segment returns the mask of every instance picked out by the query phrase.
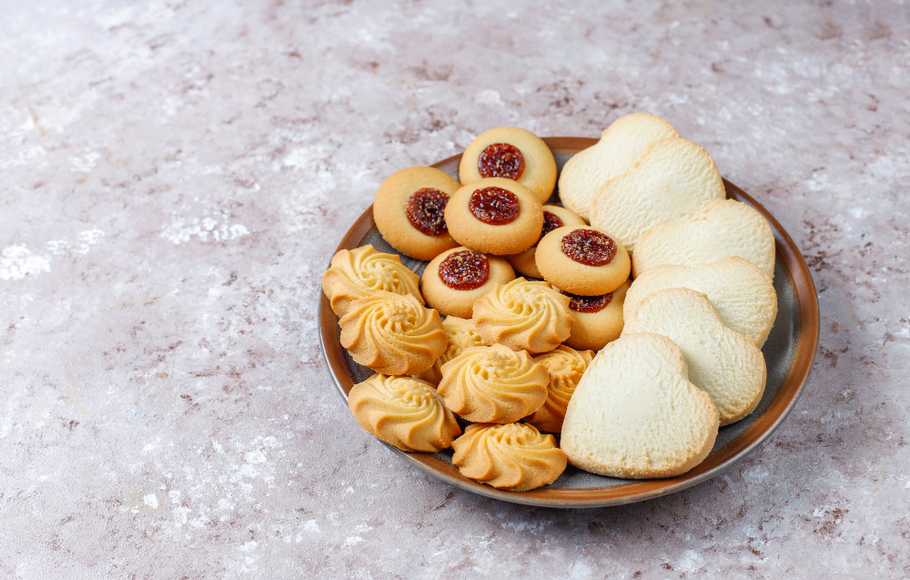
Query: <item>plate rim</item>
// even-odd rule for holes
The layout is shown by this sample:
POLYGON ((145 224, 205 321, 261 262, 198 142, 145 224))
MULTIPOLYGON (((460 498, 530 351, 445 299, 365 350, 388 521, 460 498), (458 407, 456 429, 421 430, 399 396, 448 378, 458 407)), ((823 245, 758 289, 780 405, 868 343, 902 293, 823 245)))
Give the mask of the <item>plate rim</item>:
MULTIPOLYGON (((724 178, 727 198, 734 197, 760 212, 769 222, 775 237, 776 260, 783 258, 790 272, 800 314, 800 327, 792 367, 781 391, 784 401, 780 395, 761 418, 767 418, 772 409, 776 412, 769 422, 758 421, 750 430, 763 426, 762 431, 711 468, 699 469, 705 462, 682 475, 673 478, 638 480, 627 486, 599 490, 553 489, 546 487, 524 492, 511 492, 497 489, 463 477, 455 467, 439 460, 429 453, 407 453, 377 439, 381 443, 415 467, 434 477, 459 488, 485 497, 528 506, 559 508, 590 508, 616 506, 648 500, 678 492, 713 478, 746 457, 771 436, 787 418, 800 398, 808 381, 818 349, 819 335, 819 315, 817 294, 811 272, 794 241, 776 218, 742 189, 724 178), (640 488, 629 493, 630 486, 640 488)), ((320 348, 336 389, 347 403, 347 391, 355 383, 346 370, 340 344, 335 340, 337 319, 324 292, 320 292, 318 319, 320 348), (343 369, 347 390, 335 369, 343 369)), ((355 246, 373 226, 372 203, 349 228, 334 252, 355 246)), ((550 150, 576 153, 596 143, 596 137, 543 137, 550 150)), ((460 153, 434 163, 432 168, 457 163, 461 157, 460 153)))

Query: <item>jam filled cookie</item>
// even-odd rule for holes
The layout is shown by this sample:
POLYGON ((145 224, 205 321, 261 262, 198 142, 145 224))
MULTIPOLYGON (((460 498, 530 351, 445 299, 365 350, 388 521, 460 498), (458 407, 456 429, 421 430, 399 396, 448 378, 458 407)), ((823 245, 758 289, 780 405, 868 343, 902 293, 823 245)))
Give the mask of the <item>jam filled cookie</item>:
POLYGON ((534 357, 534 361, 544 365, 550 378, 547 399, 541 408, 524 420, 542 431, 560 433, 567 406, 578 383, 595 353, 589 350, 578 351, 565 345, 561 345, 552 351, 534 357))
POLYGON ((476 302, 473 312, 473 318, 479 334, 487 344, 499 343, 516 350, 523 349, 535 353, 550 351, 570 336, 571 328, 575 318, 569 308, 570 298, 553 289, 548 283, 518 278, 508 283, 497 285, 476 302))
POLYGON ((448 233, 445 216, 445 209, 451 195, 461 187, 456 180, 441 170, 429 167, 412 167, 398 171, 385 180, 379 189, 373 205, 373 215, 377 228, 389 244, 402 253, 420 260, 430 260, 441 252, 458 245, 448 233))
POLYGON ((526 351, 514 351, 502 345, 495 345, 488 347, 474 347, 467 349, 442 367, 442 378, 437 391, 443 398, 448 408, 470 422, 505 423, 516 421, 538 410, 546 400, 549 378, 544 366, 535 362, 526 351))
POLYGON ((602 295, 613 291, 629 278, 631 267, 630 257, 623 245, 610 236, 594 228, 583 226, 567 226, 554 230, 545 236, 538 245, 536 260, 538 268, 545 279, 556 287, 574 294, 590 296, 602 295))
POLYGON ((423 273, 421 283, 423 293, 430 306, 446 316, 454 316, 471 319, 474 302, 498 283, 504 283, 515 279, 514 270, 505 259, 493 256, 488 256, 463 247, 459 247, 443 252, 429 263, 423 273))
POLYGON ((443 327, 448 339, 448 345, 445 352, 439 356, 433 366, 418 377, 432 384, 437 385, 441 379, 441 366, 461 354, 465 349, 476 346, 485 346, 484 342, 478 334, 473 320, 461 318, 454 316, 447 316, 443 321, 443 327))
POLYGON ((371 295, 354 301, 349 310, 339 321, 341 331, 340 344, 349 351, 354 361, 375 371, 387 375, 409 375, 422 373, 430 368, 447 347, 447 338, 438 313, 425 307, 412 295, 403 296, 385 291, 377 291, 371 295))
POLYGON ((336 315, 343 316, 348 310, 352 301, 366 296, 377 290, 383 290, 403 295, 412 294, 423 303, 423 298, 419 290, 419 277, 402 264, 399 255, 378 252, 371 244, 351 250, 341 250, 334 255, 329 268, 323 276, 322 287, 336 315))
POLYGON ((445 219, 452 237, 462 245, 478 251, 499 255, 519 253, 529 248, 537 242, 543 225, 543 211, 541 203, 528 188, 516 182, 502 178, 489 178, 464 186, 453 194, 445 210, 445 219))
POLYGON ((559 448, 553 436, 541 434, 533 425, 518 423, 502 425, 469 425, 462 436, 453 442, 454 453, 453 462, 464 476, 498 488, 510 491, 526 491, 552 483, 564 472, 568 461, 566 454, 559 448))
POLYGON ((348 395, 349 407, 357 421, 365 430, 381 440, 405 451, 435 452, 451 447, 454 438, 461 434, 461 430, 453 413, 446 407, 441 397, 429 383, 409 377, 391 377, 377 374, 364 381, 353 386, 348 395))
POLYGON ((577 349, 601 350, 608 343, 618 338, 622 332, 624 319, 623 312, 625 297, 631 283, 627 281, 611 293, 599 296, 586 296, 570 295, 570 308, 575 316, 575 322, 572 327, 570 336, 564 343, 577 349))
POLYGON ((462 183, 468 185, 485 178, 498 177, 517 181, 532 191, 541 203, 545 202, 552 194, 556 182, 557 170, 554 156, 545 142, 529 131, 513 127, 500 127, 483 132, 471 142, 462 156, 459 168, 459 176, 462 183))
MULTIPOLYGON (((565 226, 584 226, 587 222, 569 210, 559 206, 551 205, 543 205, 544 221, 539 240, 552 230, 565 226)), ((542 278, 535 262, 535 256, 537 247, 536 245, 518 254, 506 256, 516 271, 525 276, 532 278, 542 278)))

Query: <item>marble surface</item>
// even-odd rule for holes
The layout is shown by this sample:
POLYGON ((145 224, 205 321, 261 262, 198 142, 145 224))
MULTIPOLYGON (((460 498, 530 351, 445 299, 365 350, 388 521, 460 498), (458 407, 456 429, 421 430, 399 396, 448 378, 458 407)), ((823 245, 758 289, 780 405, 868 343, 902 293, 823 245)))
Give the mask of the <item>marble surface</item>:
POLYGON ((0 543, 0 578, 367 578, 508 577, 637 578, 900 578, 910 576, 910 363, 908 143, 910 136, 910 9, 904 2, 528 2, 218 2, 6 1, 0 21, 0 543), (383 178, 399 168, 433 162, 458 152, 484 129, 511 123, 544 135, 596 136, 615 117, 634 110, 658 113, 713 154, 722 173, 772 210, 803 251, 818 286, 821 314, 820 352, 804 395, 783 428, 748 458, 712 481, 666 498, 613 509, 570 511, 535 509, 483 499, 421 475, 360 430, 335 391, 315 338, 320 276, 345 229, 369 204, 383 178))

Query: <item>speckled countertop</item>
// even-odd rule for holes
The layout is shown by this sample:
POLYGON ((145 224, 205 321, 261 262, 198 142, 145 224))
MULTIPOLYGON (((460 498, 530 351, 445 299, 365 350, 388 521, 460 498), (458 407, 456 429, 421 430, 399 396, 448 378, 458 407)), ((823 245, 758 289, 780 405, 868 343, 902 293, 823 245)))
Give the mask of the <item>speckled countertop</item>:
POLYGON ((746 578, 900 578, 910 576, 910 309, 908 305, 910 85, 910 8, 903 2, 624 3, 388 2, 47 1, 3 3, 0 31, 0 535, 0 578, 401 577, 746 578), (316 338, 320 276, 341 236, 392 171, 453 155, 486 128, 513 123, 543 135, 596 136, 615 117, 633 110, 659 113, 713 154, 722 172, 772 211, 800 246, 815 276, 821 308, 821 346, 810 383, 791 417, 769 441, 732 469, 707 483, 663 499, 612 509, 573 511, 535 509, 486 500, 420 474, 360 430, 335 391, 316 338))

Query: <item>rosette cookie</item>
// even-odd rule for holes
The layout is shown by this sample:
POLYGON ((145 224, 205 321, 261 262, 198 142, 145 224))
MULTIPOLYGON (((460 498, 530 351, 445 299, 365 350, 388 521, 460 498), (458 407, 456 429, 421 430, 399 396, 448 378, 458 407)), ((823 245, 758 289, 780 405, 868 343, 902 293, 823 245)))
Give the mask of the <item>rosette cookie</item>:
POLYGON ((385 375, 408 375, 422 373, 431 367, 438 356, 446 350, 447 338, 438 313, 434 310, 425 308, 413 295, 402 296, 391 292, 378 291, 371 295, 354 301, 349 310, 339 321, 341 331, 340 342, 350 353, 355 362, 385 375))
POLYGON ((447 316, 442 323, 448 339, 448 345, 445 352, 437 358, 433 366, 427 371, 417 377, 433 384, 438 384, 441 379, 441 369, 442 365, 458 356, 467 348, 478 346, 484 346, 484 342, 480 337, 472 320, 460 318, 453 316, 447 316))
POLYGON ((473 319, 480 335, 487 344, 501 343, 515 350, 524 349, 534 353, 546 352, 555 348, 569 337, 575 317, 569 308, 570 298, 560 293, 545 282, 529 281, 523 278, 518 278, 505 284, 498 284, 475 303, 473 311, 473 319))
POLYGON ((415 451, 434 452, 451 447, 454 438, 462 433, 454 415, 445 405, 438 393, 426 382, 408 377, 391 377, 377 374, 364 381, 353 386, 348 396, 349 407, 359 424, 368 432, 385 442, 405 451, 415 451))
POLYGON ((462 475, 500 489, 511 491, 526 491, 552 483, 562 474, 567 465, 567 456, 557 445, 553 435, 543 435, 532 425, 517 423, 502 425, 469 425, 463 435, 453 442, 454 451, 453 462, 459 469, 462 475))
POLYGON ((442 379, 437 390, 443 398, 447 407, 468 421, 490 423, 510 423, 535 412, 546 400, 549 378, 544 366, 533 361, 527 352, 512 350, 502 345, 494 345, 490 347, 472 347, 442 366, 442 379))
POLYGON ((579 351, 569 347, 562 345, 551 351, 538 356, 533 359, 545 367, 549 376, 548 393, 546 400, 541 408, 525 420, 542 431, 557 433, 561 430, 567 406, 578 383, 595 353, 589 350, 583 350, 579 351))
POLYGON ((336 315, 343 316, 348 310, 354 300, 368 296, 377 290, 381 290, 403 295, 413 294, 420 302, 424 301, 419 289, 419 277, 402 264, 399 255, 378 252, 372 245, 367 245, 351 250, 341 250, 334 255, 329 268, 325 273, 322 280, 322 287, 336 315))

